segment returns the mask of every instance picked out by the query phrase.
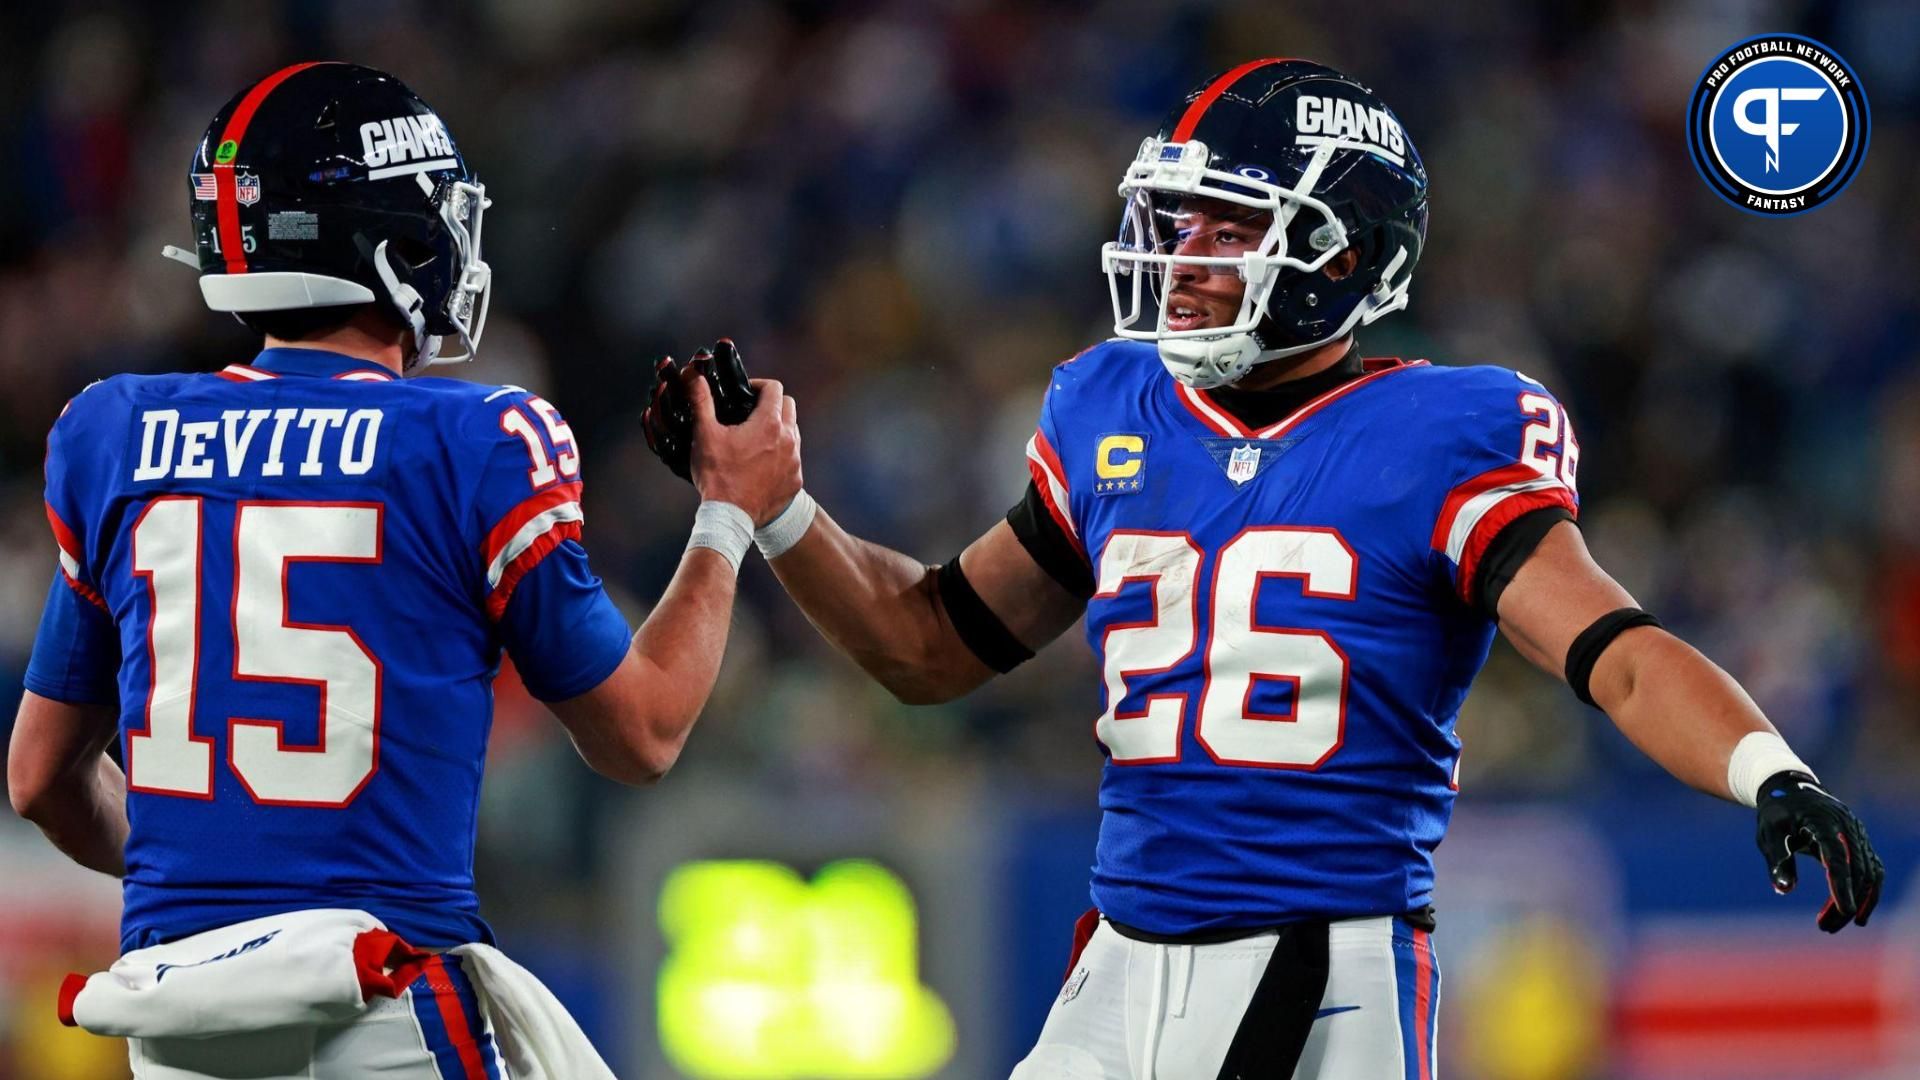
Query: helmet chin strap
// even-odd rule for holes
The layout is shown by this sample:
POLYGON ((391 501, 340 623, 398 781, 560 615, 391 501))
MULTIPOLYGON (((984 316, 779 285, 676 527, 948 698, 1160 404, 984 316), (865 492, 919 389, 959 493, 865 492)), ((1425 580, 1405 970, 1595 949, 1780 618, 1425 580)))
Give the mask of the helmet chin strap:
POLYGON ((437 356, 442 340, 440 336, 427 333, 423 299, 416 289, 401 280, 392 267, 387 255, 388 241, 383 240, 376 248, 373 257, 374 268, 386 289, 388 297, 409 328, 413 346, 403 368, 403 374, 410 375, 432 364, 437 356))

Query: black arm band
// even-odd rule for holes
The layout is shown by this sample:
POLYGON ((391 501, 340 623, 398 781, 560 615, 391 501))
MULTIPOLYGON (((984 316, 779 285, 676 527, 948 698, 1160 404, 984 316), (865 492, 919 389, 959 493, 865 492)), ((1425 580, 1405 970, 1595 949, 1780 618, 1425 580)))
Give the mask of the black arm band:
POLYGON ((947 615, 960 639, 980 660, 995 671, 1004 674, 1033 656, 1033 652, 1016 638, 980 597, 965 576, 960 565, 961 558, 957 555, 938 569, 936 576, 938 592, 947 615))
POLYGON ((1641 609, 1628 607, 1615 610, 1600 617, 1578 635, 1569 648, 1565 664, 1566 681, 1580 700, 1589 705, 1596 705, 1589 690, 1589 679, 1599 658, 1619 634, 1634 627, 1662 625, 1655 616, 1641 609))
POLYGON ((1044 571, 1072 595, 1084 600, 1092 596, 1096 586, 1086 557, 1048 511, 1036 485, 1030 481, 1021 500, 1008 513, 1006 518, 1016 538, 1044 571))
POLYGON ((1470 586, 1474 605, 1488 617, 1497 619, 1499 599, 1519 569, 1527 560, 1552 528, 1561 522, 1574 522, 1573 515, 1563 506, 1551 506, 1528 511, 1502 528, 1487 545, 1470 586))

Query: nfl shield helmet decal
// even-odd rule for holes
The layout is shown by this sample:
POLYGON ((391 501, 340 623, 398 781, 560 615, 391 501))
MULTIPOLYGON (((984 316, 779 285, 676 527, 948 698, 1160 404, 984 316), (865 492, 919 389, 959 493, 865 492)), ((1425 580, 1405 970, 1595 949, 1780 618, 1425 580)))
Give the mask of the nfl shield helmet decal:
POLYGON ((261 195, 261 182, 257 174, 249 173, 241 173, 235 176, 235 194, 236 200, 240 205, 247 206, 253 205, 259 202, 261 195))

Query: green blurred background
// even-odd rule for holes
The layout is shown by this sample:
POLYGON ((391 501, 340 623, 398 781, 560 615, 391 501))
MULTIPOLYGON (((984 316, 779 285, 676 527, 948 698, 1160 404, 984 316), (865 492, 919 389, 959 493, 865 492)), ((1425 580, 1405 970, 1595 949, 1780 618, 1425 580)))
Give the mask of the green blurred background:
MULTIPOLYGON (((475 380, 524 384, 560 405, 585 446, 591 557, 636 621, 672 572, 696 499, 647 455, 636 424, 653 356, 732 334, 756 372, 781 378, 801 404, 809 488, 848 528, 937 563, 994 522, 1026 483, 1022 452, 1050 366, 1111 330, 1097 250, 1119 221, 1114 188, 1139 141, 1190 85, 1245 58, 1307 56, 1355 73, 1399 111, 1433 174, 1432 229, 1409 309, 1365 333, 1366 352, 1522 368, 1566 400, 1582 436, 1583 526, 1596 553, 1642 603, 1740 677, 1806 759, 1865 812, 1889 864, 1888 894, 1872 927, 1827 940, 1812 927, 1818 898, 1771 896, 1745 811, 1682 791, 1566 692, 1499 647, 1463 713, 1462 806, 1439 858, 1444 1070, 1457 1080, 1920 1076, 1920 936, 1911 900, 1920 732, 1920 221, 1915 204, 1920 8, 1902 1, 1483 4, 945 0, 844 2, 236 2, 0 7, 0 563, 0 696, 15 697, 54 557, 38 503, 43 435, 66 398, 112 372, 216 368, 252 354, 245 329, 202 308, 191 274, 157 253, 189 238, 187 160, 208 118, 240 86, 297 59, 345 58, 399 74, 440 112, 495 200, 484 234, 498 292, 475 380), (1684 105, 1705 62, 1735 40, 1772 30, 1811 34, 1854 64, 1873 106, 1872 148, 1854 186, 1818 213, 1778 221, 1743 214, 1711 195, 1684 149, 1684 105)), ((1029 1044, 1054 993, 1084 892, 1095 824, 1097 677, 1076 634, 961 703, 903 708, 819 643, 757 560, 749 566, 723 682, 677 770, 657 789, 626 791, 589 774, 553 721, 504 674, 480 828, 480 893, 505 947, 552 983, 626 1077, 1002 1077, 1029 1044)), ((0 1079, 124 1077, 123 1048, 52 1025, 59 974, 112 961, 118 890, 71 866, 11 817, 0 821, 0 1079)))

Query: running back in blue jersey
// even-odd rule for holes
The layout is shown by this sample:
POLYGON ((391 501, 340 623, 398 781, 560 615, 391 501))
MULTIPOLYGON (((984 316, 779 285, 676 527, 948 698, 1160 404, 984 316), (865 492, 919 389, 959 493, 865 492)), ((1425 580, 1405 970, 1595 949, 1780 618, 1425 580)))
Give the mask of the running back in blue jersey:
POLYGON ((522 390, 441 379, 396 380, 373 364, 317 350, 275 349, 216 374, 115 377, 88 388, 68 406, 49 438, 46 499, 61 558, 26 681, 36 694, 71 703, 118 703, 129 794, 123 948, 134 949, 262 915, 309 907, 352 907, 370 911, 417 946, 444 947, 492 937, 480 917, 471 874, 477 802, 492 713, 492 682, 505 646, 536 697, 559 701, 597 686, 625 656, 628 628, 591 572, 580 544, 580 462, 571 431, 551 404, 522 390))
POLYGON ((1269 428, 1251 432, 1205 394, 1168 378, 1151 344, 1110 341, 1056 368, 1028 456, 1035 483, 1055 520, 1087 554, 1097 588, 1085 615, 1088 639, 1104 673, 1103 708, 1095 730, 1107 753, 1093 899, 1109 918, 1160 934, 1265 926, 1307 917, 1352 917, 1410 912, 1431 901, 1432 853, 1444 834, 1455 793, 1456 713, 1489 650, 1495 625, 1463 600, 1482 552, 1504 525, 1529 511, 1557 505, 1575 513, 1577 445, 1561 405, 1539 384, 1501 367, 1448 368, 1383 360, 1269 428))

